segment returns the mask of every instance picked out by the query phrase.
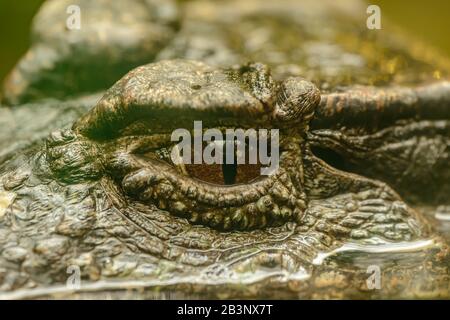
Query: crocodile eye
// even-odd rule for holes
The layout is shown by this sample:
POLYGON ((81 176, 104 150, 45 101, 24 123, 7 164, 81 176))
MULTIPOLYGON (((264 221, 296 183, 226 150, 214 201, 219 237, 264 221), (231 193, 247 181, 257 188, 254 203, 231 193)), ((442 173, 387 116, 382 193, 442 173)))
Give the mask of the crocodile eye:
MULTIPOLYGON (((185 164, 183 163, 176 165, 179 171, 180 172, 198 180, 209 183, 219 185, 229 185, 249 183, 260 176, 261 168, 261 164, 259 163, 250 164, 249 161, 248 151, 244 156, 245 160, 243 164, 237 162, 237 157, 239 154, 239 146, 238 142, 235 142, 235 146, 231 156, 234 158, 232 163, 227 162, 226 151, 225 144, 221 141, 214 141, 209 143, 208 142, 209 147, 217 150, 221 150, 216 159, 220 158, 221 159, 220 163, 206 164, 208 163, 194 164, 193 156, 190 163, 185 164)), ((202 147, 202 153, 207 145, 204 143, 202 147)), ((193 155, 195 150, 191 147, 191 155, 193 155)), ((212 152, 212 156, 215 156, 215 152, 212 152)), ((166 155, 163 159, 167 159, 166 155)))
POLYGON ((248 183, 260 176, 260 172, 261 166, 258 164, 212 164, 211 165, 203 164, 196 165, 191 163, 190 165, 186 165, 186 169, 189 175, 192 177, 205 182, 221 185, 228 185, 248 183))
POLYGON ((261 177, 264 170, 268 165, 267 161, 272 161, 271 155, 272 151, 272 141, 265 136, 261 139, 250 134, 246 137, 234 138, 234 141, 228 142, 224 139, 214 140, 201 143, 200 147, 196 146, 194 139, 189 140, 184 144, 176 143, 168 141, 163 142, 158 138, 158 142, 150 142, 147 140, 137 144, 132 152, 149 161, 158 161, 163 162, 175 168, 179 174, 193 178, 203 182, 218 185, 234 185, 250 183, 261 177), (265 162, 259 161, 265 158, 265 162))

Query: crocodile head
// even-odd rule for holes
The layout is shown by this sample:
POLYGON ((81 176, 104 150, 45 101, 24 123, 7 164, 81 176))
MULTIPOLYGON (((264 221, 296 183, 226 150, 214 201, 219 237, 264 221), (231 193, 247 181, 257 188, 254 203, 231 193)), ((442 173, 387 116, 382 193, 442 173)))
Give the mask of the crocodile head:
MULTIPOLYGON (((301 219, 306 208, 306 197, 303 184, 302 149, 305 129, 320 98, 319 92, 311 83, 299 78, 290 78, 278 85, 272 80, 268 68, 260 64, 252 64, 234 69, 216 70, 202 63, 187 61, 164 61, 138 68, 120 81, 109 91, 92 111, 75 124, 74 131, 94 142, 102 159, 100 165, 128 196, 144 203, 152 204, 175 215, 186 218, 194 224, 199 224, 222 230, 241 230, 258 229, 301 219), (279 168, 269 175, 261 175, 262 169, 257 164, 179 164, 175 167, 168 156, 178 146, 171 147, 171 133, 178 128, 192 128, 194 121, 201 121, 204 128, 243 128, 247 130, 279 128, 281 133, 279 168)), ((65 147, 49 152, 69 155, 76 152, 68 152, 65 147)), ((57 160, 63 171, 68 165, 57 160)))
POLYGON ((2 197, 8 201, 7 209, 2 211, 0 229, 1 265, 6 270, 2 276, 3 290, 66 283, 68 265, 79 268, 86 290, 111 286, 110 280, 121 280, 124 286, 131 285, 128 281, 139 281, 142 286, 183 286, 195 291, 213 285, 237 286, 236 290, 251 290, 238 285, 243 283, 254 284, 266 279, 297 280, 310 276, 316 256, 347 244, 410 242, 427 237, 427 230, 413 210, 407 206, 393 190, 384 183, 334 169, 311 153, 307 136, 309 122, 320 100, 319 91, 313 84, 301 78, 292 77, 280 82, 273 80, 268 67, 257 63, 225 69, 213 67, 196 61, 170 60, 142 66, 130 72, 109 89, 92 110, 76 121, 71 129, 53 132, 44 145, 31 148, 20 160, 10 162, 22 164, 4 168, 2 197), (176 165, 168 155, 175 146, 170 137, 173 130, 180 128, 192 129, 193 121, 202 121, 204 128, 217 128, 219 133, 228 128, 279 129, 279 167, 269 175, 260 175, 260 164, 239 164, 230 168, 215 164, 176 165))

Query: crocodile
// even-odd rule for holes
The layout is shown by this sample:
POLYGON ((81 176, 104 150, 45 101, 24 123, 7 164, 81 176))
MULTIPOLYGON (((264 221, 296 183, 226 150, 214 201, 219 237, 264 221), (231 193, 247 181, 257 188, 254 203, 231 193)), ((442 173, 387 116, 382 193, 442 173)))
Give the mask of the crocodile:
MULTIPOLYGON (((65 4, 45 3, 34 22, 35 42, 4 84, 0 170, 0 298, 148 297, 271 298, 350 298, 423 297, 448 298, 449 276, 448 233, 441 232, 432 215, 447 216, 450 167, 450 90, 447 61, 418 43, 364 29, 364 7, 358 2, 316 4, 312 1, 251 2, 208 2, 199 0, 176 4, 169 1, 132 1, 132 20, 120 9, 124 2, 108 7, 103 1, 89 2, 86 29, 68 32, 68 38, 48 32, 49 24, 65 24, 65 4), (193 122, 200 120, 206 128, 279 129, 280 168, 272 175, 262 176, 249 165, 237 165, 232 183, 225 178, 226 169, 207 165, 184 167, 174 163, 168 155, 174 146, 170 133, 179 128, 193 129, 193 122), (127 41, 126 35, 96 32, 98 15, 102 16, 104 29, 118 21, 137 38, 148 36, 148 41, 127 41), (384 286, 373 291, 367 286, 367 267, 381 264, 384 286), (161 10, 143 10, 149 3, 161 10), (74 270, 80 281, 72 283, 74 270), (142 32, 140 22, 151 31, 142 32)), ((86 2, 77 1, 82 11, 86 2)))

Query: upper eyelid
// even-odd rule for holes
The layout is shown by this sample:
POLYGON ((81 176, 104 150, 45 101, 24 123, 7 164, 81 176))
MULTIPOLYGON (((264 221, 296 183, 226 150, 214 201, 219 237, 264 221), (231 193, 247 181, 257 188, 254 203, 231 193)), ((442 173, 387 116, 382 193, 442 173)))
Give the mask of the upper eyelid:
MULTIPOLYGON (((156 154, 159 151, 163 149, 167 149, 170 154, 173 148, 179 143, 174 141, 170 141, 170 136, 168 139, 161 143, 161 140, 158 140, 158 143, 150 144, 147 142, 156 142, 151 139, 145 139, 145 141, 140 140, 140 141, 128 146, 128 152, 136 154, 142 154, 151 152, 156 154)), ((223 142, 223 147, 226 147, 226 143, 224 139, 220 139, 222 140, 217 140, 211 141, 208 143, 223 142)), ((240 142, 239 140, 235 140, 233 146, 238 147, 240 142)), ((247 139, 245 142, 245 147, 249 146, 247 139)))
POLYGON ((124 145, 127 151, 130 153, 140 154, 158 150, 165 147, 170 147, 175 142, 170 141, 170 134, 152 134, 154 135, 142 136, 128 136, 121 139, 116 142, 116 143, 124 145))
MULTIPOLYGON (((118 142, 125 145, 128 152, 137 154, 142 153, 151 152, 155 152, 160 149, 165 148, 171 148, 179 142, 175 141, 171 141, 171 133, 154 133, 154 134, 142 136, 128 136, 121 138, 118 142)), ((217 129, 222 132, 222 139, 216 141, 224 141, 226 136, 225 135, 225 130, 231 127, 218 127, 217 129)), ((203 134, 210 128, 203 128, 203 134)), ((240 142, 235 139, 235 146, 240 142)), ((190 130, 191 135, 193 138, 193 130, 190 130)), ((248 143, 246 138, 245 144, 247 147, 248 143)))

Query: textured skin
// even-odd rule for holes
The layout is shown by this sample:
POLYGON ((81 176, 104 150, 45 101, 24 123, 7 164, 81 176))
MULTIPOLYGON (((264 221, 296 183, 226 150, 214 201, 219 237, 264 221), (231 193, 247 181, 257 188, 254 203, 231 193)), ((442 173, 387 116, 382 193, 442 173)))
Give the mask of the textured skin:
POLYGON ((86 0, 46 1, 33 21, 32 32, 32 46, 8 77, 4 84, 3 99, 6 104, 20 104, 44 97, 50 97, 66 99, 70 96, 74 96, 107 88, 130 69, 152 60, 160 49, 169 41, 176 31, 178 11, 172 0, 120 0, 111 2, 103 0, 90 1, 86 0), (81 29, 69 29, 66 22, 70 18, 66 8, 76 5, 80 8, 81 29))
POLYGON ((434 205, 449 203, 450 181, 450 123, 448 114, 450 97, 450 82, 441 82, 421 86, 413 89, 404 87, 384 89, 358 88, 349 91, 344 94, 339 93, 323 96, 318 117, 314 120, 309 138, 311 144, 325 150, 336 152, 342 159, 334 160, 339 168, 377 178, 387 182, 410 201, 417 204, 424 203, 434 205), (348 104, 352 108, 342 108, 348 104))
POLYGON ((164 274, 181 280, 196 275, 206 283, 252 279, 255 275, 246 271, 271 264, 270 273, 261 269, 261 278, 274 273, 296 274, 310 264, 318 251, 328 251, 351 239, 368 240, 375 237, 389 241, 409 241, 426 237, 426 230, 414 212, 385 184, 335 170, 313 156, 304 140, 307 124, 318 101, 318 91, 311 84, 303 99, 278 99, 276 89, 285 90, 287 85, 302 85, 305 80, 290 78, 285 85, 276 85, 262 65, 231 70, 218 70, 198 62, 182 61, 164 61, 135 69, 110 89, 89 113, 76 122, 72 130, 56 131, 46 141, 45 148, 34 153, 26 163, 2 176, 4 194, 13 194, 16 200, 4 213, 2 225, 2 257, 5 270, 4 289, 15 289, 32 284, 52 283, 64 278, 68 264, 82 265, 83 277, 94 281, 96 277, 116 277, 137 278, 140 271, 148 278, 161 271, 156 267, 165 261, 175 269, 164 274), (255 123, 261 118, 261 126, 277 120, 283 101, 300 101, 290 107, 299 109, 285 125, 280 121, 280 168, 275 174, 245 185, 214 187, 181 175, 168 164, 142 157, 166 145, 171 126, 163 121, 161 129, 153 126, 156 110, 160 110, 161 121, 173 108, 186 115, 185 120, 200 110, 207 121, 209 113, 234 114, 234 125, 239 126, 239 114, 251 112, 255 123), (248 77, 257 80, 243 88, 235 75, 244 69, 248 77), (147 273, 142 271, 138 256, 148 263, 147 273), (204 74, 212 74, 215 81, 205 82, 204 74), (141 90, 138 83, 145 83, 153 89, 141 90), (195 84, 201 84, 200 92, 191 93, 195 84), (171 85, 159 88, 160 83, 168 84, 166 79, 171 79, 171 85), (105 259, 113 265, 104 267, 105 259), (135 130, 136 117, 140 123, 135 130), (261 96, 260 88, 267 88, 261 96), (186 101, 193 101, 187 108, 186 101), (292 130, 292 122, 298 124, 292 130))
MULTIPOLYGON (((445 246, 428 222, 415 209, 444 203, 448 180, 449 113, 450 97, 448 83, 435 79, 436 66, 424 59, 418 59, 398 43, 369 37, 366 43, 354 43, 344 36, 356 26, 352 9, 330 3, 330 10, 308 1, 276 4, 253 1, 240 3, 192 1, 184 4, 180 30, 155 59, 186 58, 199 60, 165 60, 135 68, 111 87, 96 104, 97 95, 72 100, 43 88, 36 97, 29 88, 17 95, 13 89, 4 91, 19 101, 49 96, 63 97, 66 102, 42 101, 0 110, 11 119, 13 130, 0 128, 7 138, 23 133, 14 145, 0 139, 5 148, 0 155, 0 290, 3 297, 75 297, 73 291, 87 297, 139 288, 205 297, 358 297, 365 289, 366 269, 332 261, 319 265, 318 258, 346 245, 409 244, 433 238, 437 244, 431 251, 419 251, 419 261, 409 262, 416 256, 388 256, 390 263, 384 267, 385 283, 382 291, 369 293, 364 297, 448 297, 448 257, 445 246), (273 175, 234 186, 211 185, 185 175, 177 167, 159 159, 162 150, 170 148, 170 133, 177 128, 190 128, 194 120, 202 120, 205 127, 280 128, 280 170, 273 175), (69 265, 80 267, 82 286, 78 291, 66 286, 69 265), (22 123, 25 114, 35 117, 35 127, 22 123), (423 189, 431 186, 443 192, 424 194, 423 189), (328 21, 326 29, 314 21, 328 21), (330 150, 342 157, 336 161, 330 150), (423 278, 434 286, 423 286, 423 278), (401 157, 391 157, 401 149, 401 157), (363 48, 370 44, 372 54, 363 48), (246 63, 247 59, 265 63, 246 63), (54 110, 54 119, 47 113, 54 110)), ((89 67, 97 62, 83 57, 87 78, 95 74, 89 67)), ((148 297, 148 291, 138 291, 137 296, 148 297)), ((62 76, 56 67, 48 73, 62 76)), ((24 75, 23 84, 34 77, 24 75)))

